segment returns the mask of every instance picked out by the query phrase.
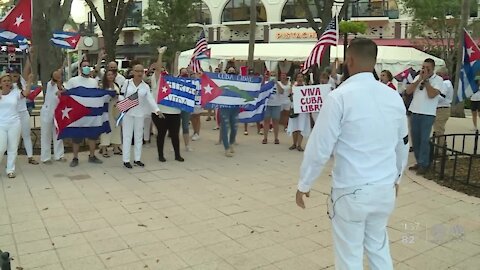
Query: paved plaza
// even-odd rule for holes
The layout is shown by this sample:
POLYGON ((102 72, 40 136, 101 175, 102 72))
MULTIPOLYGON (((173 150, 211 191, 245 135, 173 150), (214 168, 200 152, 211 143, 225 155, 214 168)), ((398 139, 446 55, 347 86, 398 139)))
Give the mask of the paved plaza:
MULTIPOLYGON (((128 170, 123 167, 119 155, 104 160, 104 166, 87 164, 87 153, 80 155, 80 165, 72 170, 66 162, 35 166, 27 165, 25 156, 19 156, 17 178, 7 180, 3 171, 0 183, 3 192, 0 199, 0 249, 9 251, 14 259, 12 269, 52 270, 101 269, 166 269, 225 270, 234 269, 293 270, 334 269, 334 263, 330 222, 326 214, 326 202, 330 187, 330 164, 314 187, 305 211, 297 207, 294 200, 302 153, 288 150, 292 140, 282 131, 279 145, 273 145, 273 133, 267 146, 261 144, 262 137, 255 133, 255 127, 250 127, 250 136, 243 135, 243 125, 239 129, 235 158, 225 158, 223 147, 215 144, 219 134, 212 130, 214 122, 205 122, 203 117, 201 140, 192 143, 195 152, 183 152, 184 164, 174 161, 169 139, 166 144, 166 163, 158 163, 155 144, 145 146, 143 157, 146 167, 128 170)), ((389 229, 392 255, 398 270, 480 269, 480 200, 443 187, 407 172, 401 185, 395 211, 389 223, 389 229)), ((465 132, 471 127, 471 119, 450 119, 446 132, 465 132)))

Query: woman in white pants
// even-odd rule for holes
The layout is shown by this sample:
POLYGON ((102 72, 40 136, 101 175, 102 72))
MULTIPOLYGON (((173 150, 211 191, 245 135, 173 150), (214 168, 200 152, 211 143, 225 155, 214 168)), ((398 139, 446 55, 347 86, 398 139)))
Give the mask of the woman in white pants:
MULTIPOLYGON (((24 147, 27 155, 29 164, 37 165, 38 163, 33 157, 33 148, 31 134, 30 115, 28 111, 26 103, 27 99, 23 97, 20 101, 18 105, 18 109, 21 122, 21 135, 23 142, 24 147)), ((18 91, 22 91, 26 89, 25 80, 21 76, 20 71, 14 68, 10 68, 9 73, 12 80, 12 88, 18 91)))
POLYGON ((20 116, 18 110, 18 105, 30 92, 31 82, 34 76, 30 75, 29 76, 27 84, 23 91, 15 91, 12 86, 12 81, 10 76, 8 73, 0 75, 0 145, 0 163, 4 156, 3 152, 7 151, 7 162, 6 171, 8 178, 15 178, 15 166, 21 129, 20 116))
POLYGON ((51 164, 52 160, 51 145, 53 140, 54 160, 65 162, 64 153, 64 147, 63 140, 58 140, 54 123, 54 112, 59 102, 58 93, 64 89, 62 79, 62 70, 60 69, 53 72, 50 80, 47 84, 43 105, 40 112, 41 124, 41 161, 46 164, 51 164))
POLYGON ((111 133, 105 133, 101 134, 100 139, 100 153, 106 158, 110 157, 110 154, 108 152, 108 148, 111 144, 113 147, 113 155, 121 155, 122 153, 120 147, 121 143, 121 128, 116 126, 116 120, 119 116, 119 112, 115 105, 118 101, 118 95, 120 91, 120 87, 115 81, 115 73, 109 69, 105 74, 102 81, 102 87, 107 90, 114 91, 116 96, 110 100, 109 105, 109 121, 111 129, 111 133))
POLYGON ((137 166, 144 167, 145 165, 141 160, 145 115, 146 115, 152 112, 163 118, 163 116, 160 112, 148 85, 143 80, 144 72, 144 68, 142 65, 138 64, 133 67, 133 79, 128 80, 123 84, 120 97, 119 98, 120 101, 126 98, 130 98, 132 100, 134 95, 138 95, 138 105, 128 110, 125 115, 122 121, 123 141, 123 163, 125 167, 131 169, 130 156, 132 137, 134 137, 134 145, 135 149, 134 156, 134 164, 137 166))

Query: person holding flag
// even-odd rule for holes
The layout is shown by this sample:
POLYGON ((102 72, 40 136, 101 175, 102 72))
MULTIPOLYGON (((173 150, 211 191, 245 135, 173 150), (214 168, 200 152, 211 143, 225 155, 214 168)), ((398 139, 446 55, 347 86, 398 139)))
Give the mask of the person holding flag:
MULTIPOLYGON (((84 60, 80 63, 79 67, 81 71, 81 75, 72 78, 68 81, 66 85, 67 91, 76 87, 97 88, 99 83, 94 79, 90 77, 91 71, 90 63, 86 60, 84 60)), ((102 164, 103 162, 95 156, 96 142, 97 138, 92 137, 90 138, 86 138, 88 142, 89 152, 89 157, 88 162, 95 164, 102 164)), ((73 158, 70 164, 70 167, 76 167, 79 163, 78 156, 80 144, 85 138, 72 138, 73 158)))
MULTIPOLYGON (((184 158, 180 154, 180 141, 179 136, 181 121, 181 110, 173 107, 158 104, 158 109, 162 112, 157 115, 152 114, 152 119, 158 131, 157 138, 157 147, 158 157, 160 162, 166 162, 164 151, 165 138, 168 130, 171 140, 175 155, 175 161, 184 162, 184 158)), ((162 72, 163 66, 162 59, 167 47, 163 47, 158 49, 158 57, 155 72, 151 81, 154 94, 159 99, 156 101, 160 101, 160 98, 165 98, 165 94, 169 92, 168 88, 168 84, 164 81, 162 72), (165 93, 160 92, 160 88, 165 88, 165 93)))
POLYGON ((19 140, 21 132, 21 124, 20 115, 18 109, 20 102, 30 94, 31 85, 33 80, 33 75, 30 74, 26 83, 26 87, 20 91, 16 91, 13 87, 11 77, 8 73, 0 74, 0 154, 0 164, 4 156, 5 150, 7 153, 6 173, 8 178, 16 178, 15 170, 15 166, 17 155, 19 140))
POLYGON ((57 139, 56 129, 54 123, 55 110, 59 102, 58 96, 64 89, 62 78, 62 67, 51 74, 51 79, 47 84, 44 100, 40 113, 41 125, 41 154, 40 158, 42 163, 47 164, 52 164, 52 155, 51 150, 52 140, 53 138, 54 161, 67 161, 64 157, 64 145, 62 139, 57 139))
POLYGON ((127 169, 132 169, 132 165, 130 162, 130 153, 132 138, 134 138, 134 165, 142 167, 146 165, 141 161, 142 147, 143 143, 144 121, 146 115, 152 112, 160 118, 164 117, 160 112, 150 90, 150 87, 143 81, 144 71, 143 65, 139 64, 133 66, 133 78, 125 81, 120 92, 119 100, 119 104, 124 100, 137 104, 133 106, 126 111, 122 111, 125 115, 122 122, 123 140, 123 164, 127 169))
MULTIPOLYGON (((21 136, 23 143, 28 159, 28 164, 39 165, 38 161, 33 157, 33 148, 31 134, 30 115, 28 111, 27 104, 27 98, 23 98, 19 103, 19 107, 18 108, 20 116, 21 124, 21 136)), ((9 68, 8 71, 11 77, 13 84, 13 88, 19 91, 23 91, 26 86, 26 83, 19 70, 15 68, 9 68)), ((26 63, 23 74, 28 77, 31 67, 29 57, 26 58, 26 63)))
POLYGON ((102 133, 100 136, 100 148, 99 153, 103 155, 106 158, 110 157, 108 152, 108 148, 111 144, 113 147, 113 155, 121 155, 122 153, 120 146, 122 142, 121 135, 121 128, 115 125, 116 120, 119 116, 119 112, 115 105, 118 101, 118 96, 120 92, 120 87, 115 81, 115 72, 111 70, 107 70, 103 77, 102 82, 102 88, 106 90, 112 91, 115 93, 115 97, 110 100, 109 105, 109 120, 111 131, 110 133, 102 133))

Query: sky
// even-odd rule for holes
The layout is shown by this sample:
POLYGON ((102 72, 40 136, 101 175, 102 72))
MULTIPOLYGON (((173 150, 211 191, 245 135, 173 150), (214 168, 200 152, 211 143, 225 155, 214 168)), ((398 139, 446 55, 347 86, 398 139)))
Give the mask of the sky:
POLYGON ((86 20, 85 15, 85 11, 84 0, 73 0, 71 12, 71 15, 75 22, 77 23, 81 23, 85 21, 86 20))

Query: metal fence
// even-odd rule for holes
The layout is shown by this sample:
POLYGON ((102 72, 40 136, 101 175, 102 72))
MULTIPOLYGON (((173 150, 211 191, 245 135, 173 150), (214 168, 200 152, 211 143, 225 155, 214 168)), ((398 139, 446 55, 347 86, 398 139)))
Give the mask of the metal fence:
POLYGON ((451 186, 465 185, 469 187, 480 188, 480 157, 478 149, 479 137, 479 132, 477 131, 473 134, 451 134, 439 136, 433 136, 430 140, 431 146, 431 169, 430 174, 435 181, 451 186))

